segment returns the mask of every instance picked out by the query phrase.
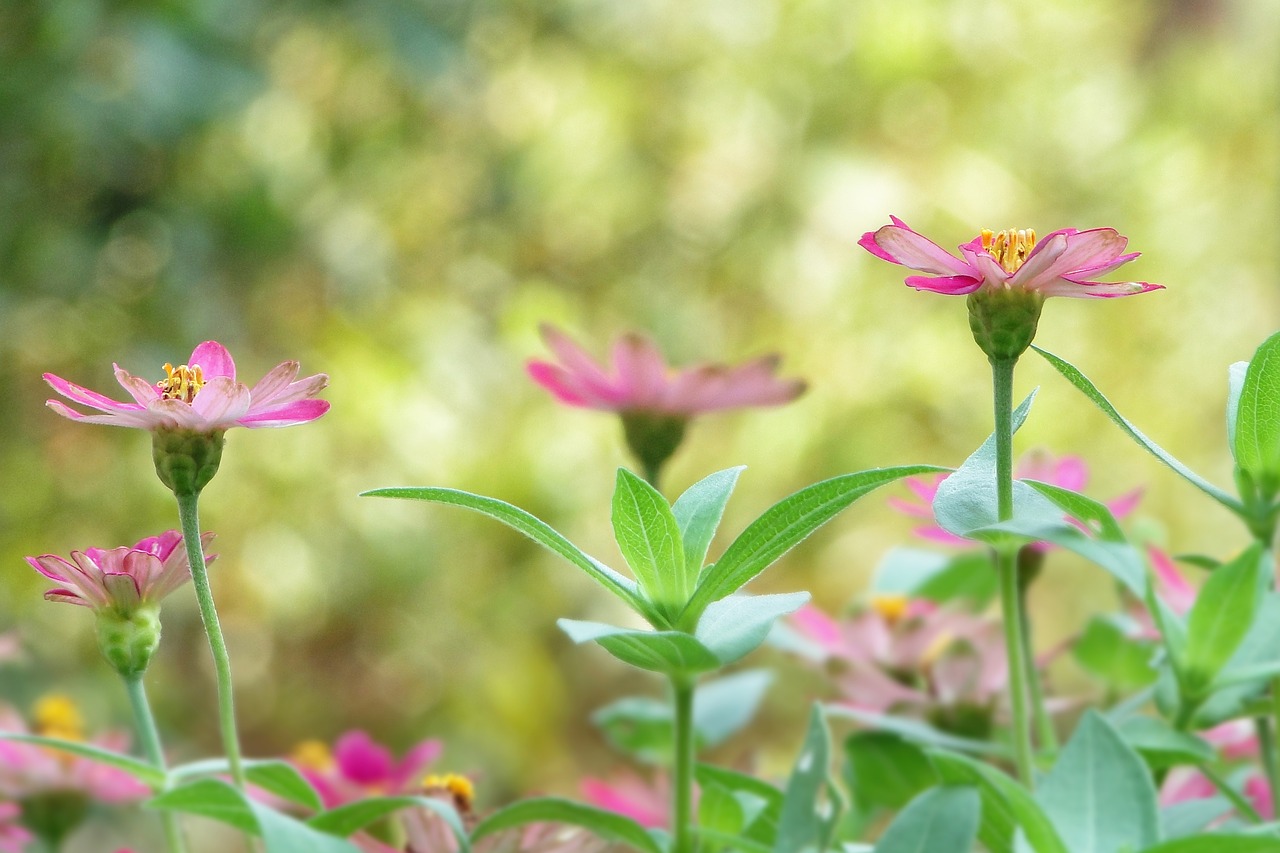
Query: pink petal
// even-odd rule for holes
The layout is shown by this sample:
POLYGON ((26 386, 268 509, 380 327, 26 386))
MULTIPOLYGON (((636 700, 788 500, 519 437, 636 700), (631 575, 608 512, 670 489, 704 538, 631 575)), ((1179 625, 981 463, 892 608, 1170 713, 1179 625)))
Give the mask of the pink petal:
POLYGON ((56 400, 47 400, 46 406, 66 418, 83 423, 109 425, 135 428, 150 429, 161 424, 159 420, 147 412, 94 415, 86 415, 75 410, 56 400))
POLYGON ((795 627, 808 638, 814 641, 827 650, 832 651, 838 648, 841 644, 842 635, 838 623, 815 606, 806 604, 792 614, 790 618, 795 627))
POLYGON ((965 295, 978 289, 983 284, 981 279, 968 276, 935 277, 915 276, 910 276, 905 279, 906 285, 917 290, 934 292, 946 295, 965 295))
POLYGON ((284 427, 310 422, 322 416, 329 410, 331 405, 328 401, 316 399, 305 399, 292 402, 284 406, 250 414, 240 418, 235 422, 243 426, 253 428, 284 427))
POLYGON ((1148 546, 1147 551, 1156 580, 1158 591, 1173 610, 1180 615, 1188 612, 1195 601, 1197 591, 1177 570, 1171 558, 1162 550, 1153 546, 1148 546))
POLYGON ((667 367, 660 352, 650 339, 634 334, 628 334, 619 339, 613 348, 613 364, 618 376, 619 390, 623 392, 628 406, 640 409, 662 408, 661 403, 667 384, 667 367))
POLYGON ((270 371, 250 389, 254 404, 269 402, 284 391, 296 377, 300 369, 300 364, 296 361, 287 361, 278 365, 270 371))
POLYGON ((860 239, 859 245, 881 258, 891 262, 934 275, 978 278, 971 266, 913 230, 900 220, 892 218, 894 224, 885 226, 874 232, 869 232, 860 239))
POLYGON ((160 394, 155 385, 122 369, 117 365, 113 365, 114 373, 118 382, 134 399, 143 408, 159 398, 160 394))
POLYGON ((59 394, 74 402, 108 413, 119 413, 139 410, 143 407, 135 403, 127 403, 113 400, 98 393, 69 382, 55 375, 46 373, 42 376, 48 384, 59 394))
POLYGON ((1059 278, 1037 289, 1045 296, 1060 296, 1076 298, 1109 298, 1129 296, 1161 289, 1165 289, 1163 285, 1144 282, 1120 282, 1074 281, 1064 278, 1059 278))
POLYGON ((208 381, 196 394, 190 405, 191 409, 209 425, 229 425, 248 413, 251 403, 251 395, 247 386, 235 382, 233 377, 226 375, 219 375, 208 381))
POLYGON ((218 377, 227 377, 234 382, 236 375, 235 364, 229 352, 219 343, 215 341, 207 341, 198 345, 193 351, 187 364, 194 368, 197 364, 201 368, 206 381, 218 377))
POLYGON ((390 752, 372 740, 366 732, 356 730, 345 733, 335 743, 333 755, 339 769, 343 776, 352 781, 367 786, 385 782, 391 774, 394 763, 390 752))
POLYGON ((544 324, 539 328, 544 341, 566 370, 575 377, 583 387, 589 389, 593 396, 618 402, 625 396, 618 384, 613 378, 605 374, 603 370, 591 357, 564 334, 549 324, 544 324))
POLYGON ((1134 511, 1144 495, 1144 489, 1140 487, 1107 502, 1107 506, 1114 517, 1118 519, 1126 517, 1134 511))
POLYGON ((571 405, 592 408, 609 409, 613 408, 613 403, 593 394, 580 382, 575 374, 558 365, 543 361, 531 360, 526 364, 526 371, 532 379, 562 402, 571 405))

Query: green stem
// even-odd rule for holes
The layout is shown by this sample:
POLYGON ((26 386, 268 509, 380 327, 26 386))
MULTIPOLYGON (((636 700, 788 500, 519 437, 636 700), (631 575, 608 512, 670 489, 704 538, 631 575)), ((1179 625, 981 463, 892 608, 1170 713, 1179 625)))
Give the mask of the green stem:
POLYGON ((245 778, 236 726, 230 660, 214 603, 201 542, 198 515, 198 493, 177 495, 182 530, 191 568, 192 578, 201 615, 215 667, 221 734, 233 782, 242 790, 245 786, 245 778))
POLYGON ((673 768, 673 838, 672 853, 694 853, 692 802, 693 776, 695 753, 693 722, 693 706, 695 682, 688 677, 672 676, 671 681, 674 709, 674 730, 675 750, 673 768))
POLYGON ((1227 782, 1217 771, 1206 765, 1200 765, 1198 769, 1235 807, 1241 816, 1250 822, 1256 824, 1262 823, 1263 819, 1253 806, 1248 799, 1227 782))
POLYGON ((1022 655, 1027 667, 1027 678, 1035 729, 1041 750, 1051 755, 1057 754, 1059 746, 1052 720, 1048 713, 1034 655, 1033 640, 1027 606, 1025 585, 1020 585, 1019 606, 1019 614, 1022 622, 1021 629, 1023 644, 1022 655))
MULTIPOLYGON (((1024 620, 1015 545, 1002 544, 996 547, 996 563, 1000 586, 1004 633, 1007 654, 1013 723, 1013 741, 1018 777, 1028 789, 1034 789, 1034 766, 1028 698, 1030 693, 1026 643, 1023 628, 1024 620)), ((992 360, 996 450, 996 472, 999 521, 1010 520, 1013 515, 1012 410, 1015 359, 992 360)))
MULTIPOLYGON (((157 769, 168 772, 158 729, 155 722, 141 677, 141 675, 123 677, 134 716, 139 738, 145 754, 148 759, 157 769)), ((185 853, 187 847, 179 825, 177 813, 168 810, 161 810, 161 819, 169 853, 185 853)))
MULTIPOLYGON (((1273 806, 1276 810, 1274 814, 1280 815, 1280 784, 1276 783, 1280 775, 1280 763, 1277 759, 1277 744, 1271 718, 1264 716, 1253 718, 1257 735, 1261 760, 1270 787, 1273 806)), ((1277 691, 1280 687, 1274 680, 1271 686, 1271 696, 1275 709, 1273 713, 1280 717, 1280 700, 1277 700, 1277 691)))

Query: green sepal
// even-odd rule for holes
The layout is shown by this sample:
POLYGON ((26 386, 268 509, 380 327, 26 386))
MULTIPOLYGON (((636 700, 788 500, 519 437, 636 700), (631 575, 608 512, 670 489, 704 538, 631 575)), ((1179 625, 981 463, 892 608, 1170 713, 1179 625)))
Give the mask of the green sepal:
POLYGON ((975 341, 992 362, 1014 361, 1030 346, 1035 336, 1044 298, 1039 292, 1015 288, 992 288, 982 287, 968 295, 967 302, 970 327, 975 341))
POLYGON ((95 610, 95 629, 99 650, 111 666, 124 678, 134 678, 143 675, 162 638, 158 604, 151 604, 137 608, 126 614, 110 608, 95 610))
POLYGON ((202 432, 178 428, 159 428, 152 432, 154 465, 159 478, 175 495, 198 495, 218 471, 225 441, 225 430, 202 432))

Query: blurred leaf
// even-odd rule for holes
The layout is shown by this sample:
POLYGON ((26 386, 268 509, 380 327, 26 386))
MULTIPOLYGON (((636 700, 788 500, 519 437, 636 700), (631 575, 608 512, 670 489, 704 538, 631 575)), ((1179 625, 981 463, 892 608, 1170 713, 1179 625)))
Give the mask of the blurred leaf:
POLYGON ((849 719, 877 729, 897 734, 910 741, 928 746, 934 746, 956 751, 1007 757, 1011 755, 1009 748, 1003 744, 955 736, 937 729, 923 722, 904 717, 871 712, 840 704, 828 704, 825 708, 828 717, 849 719))
POLYGON ((984 550, 970 550, 954 555, 912 548, 897 547, 890 550, 877 567, 871 587, 872 592, 884 594, 900 594, 942 603, 960 600, 968 602, 976 609, 981 609, 993 600, 998 589, 998 578, 988 553, 984 550))
POLYGON ((646 853, 665 853, 651 834, 637 822, 620 814, 564 799, 546 797, 520 800, 489 815, 476 826, 472 833, 472 841, 477 842, 499 831, 531 823, 544 822, 562 823, 580 827, 605 840, 626 844, 646 853))
POLYGON ((130 756, 119 753, 82 741, 74 741, 13 732, 0 731, 0 741, 8 741, 31 744, 54 750, 60 750, 95 760, 123 771, 154 790, 165 787, 166 774, 154 766, 130 756))
POLYGON ((1080 637, 1072 647, 1072 655, 1086 670, 1122 691, 1137 689, 1154 683, 1158 672, 1152 665, 1152 658, 1158 652, 1155 643, 1136 639, 1128 634, 1115 616, 1108 614, 1095 614, 1090 619, 1080 637))
POLYGON ((1255 543, 1234 560, 1211 574, 1198 594, 1187 620, 1187 641, 1184 660, 1185 687, 1197 697, 1213 680, 1241 643, 1253 624, 1258 610, 1260 592, 1259 577, 1263 570, 1263 561, 1269 557, 1261 546, 1255 543))
POLYGON ((981 802, 978 792, 968 787, 940 787, 922 793, 896 817, 875 847, 875 853, 955 853, 971 849, 979 827, 981 802))
POLYGON ((931 749, 928 754, 943 781, 951 785, 963 784, 976 786, 982 799, 979 838, 994 853, 1021 853, 1025 847, 1017 842, 1019 838, 1036 853, 1079 853, 1068 850, 1059 837, 1056 829, 1040 805, 1020 784, 996 768, 959 754, 931 749))
POLYGON ((400 810, 410 808, 425 808, 435 813, 449 826, 458 842, 461 853, 466 853, 470 848, 467 832, 455 808, 448 802, 436 798, 416 796, 398 796, 394 797, 371 797, 340 806, 312 817, 307 823, 315 829, 338 836, 346 837, 400 810))
POLYGON ((1211 797, 1189 800, 1162 807, 1160 812, 1161 832, 1162 837, 1167 840, 1199 835, 1213 822, 1231 813, 1235 807, 1229 800, 1222 796, 1217 795, 1211 797))
POLYGON ((1086 712, 1051 770, 1037 790, 1036 797, 1067 847, 1074 852, 1095 851, 1144 850, 1158 840, 1158 813, 1155 788, 1146 765, 1102 716, 1091 710, 1086 712))
POLYGON ((1205 728, 1238 715, 1242 705, 1265 688, 1268 680, 1278 672, 1277 667, 1280 663, 1280 593, 1270 592, 1263 596, 1257 615, 1240 645, 1219 673, 1210 696, 1197 712, 1195 718, 1195 728, 1205 728))
POLYGON ((685 569, 691 579, 690 588, 695 585, 700 574, 708 551, 722 517, 725 508, 744 466, 738 466, 711 474, 688 488, 676 501, 671 508, 680 530, 685 558, 685 569))
POLYGON ((1269 337, 1257 350, 1247 368, 1237 407, 1233 448, 1237 465, 1262 487, 1264 494, 1271 496, 1280 488, 1280 332, 1269 337))
POLYGON ((685 603, 696 579, 696 568, 692 577, 687 576, 680 528, 665 498, 649 484, 624 468, 618 468, 612 504, 612 522, 616 540, 625 559, 648 598, 671 615, 675 615, 685 603))
POLYGON ((1121 415, 1089 380, 1076 368, 1068 362, 1032 344, 1032 349, 1039 353, 1065 378, 1092 401, 1118 427, 1158 459, 1193 485, 1238 515, 1245 509, 1240 502, 1224 491, 1204 480, 1148 438, 1121 415))
POLYGON ((821 806, 821 793, 826 784, 830 763, 830 737, 820 704, 815 703, 811 710, 808 730, 800 752, 794 764, 785 790, 773 853, 795 853, 812 846, 819 850, 824 849, 836 816, 821 806))
POLYGON ((695 622, 708 605, 733 593, 754 578, 793 547, 859 498, 881 486, 905 477, 947 470, 936 466, 916 465, 865 471, 836 477, 802 489, 769 508, 737 537, 715 564, 707 569, 681 619, 682 623, 695 622))
POLYGON ((715 601, 706 608, 698 623, 695 636, 725 665, 740 659, 763 643, 775 621, 801 607, 810 597, 807 592, 753 596, 735 595, 715 601))
POLYGON ((1186 764, 1195 765, 1216 760, 1216 751, 1206 742, 1193 734, 1176 730, 1166 721, 1147 716, 1138 715, 1127 718, 1117 726, 1118 733, 1129 745, 1145 758, 1151 767, 1159 769, 1186 764))
POLYGON ((712 785, 700 789, 697 813, 697 822, 700 827, 732 836, 741 833, 745 826, 745 816, 741 804, 729 790, 721 786, 712 785))
MULTIPOLYGON (((281 760, 257 760, 245 763, 245 776, 250 783, 286 800, 314 811, 322 811, 323 803, 319 795, 309 781, 293 765, 281 760)), ((345 837, 348 833, 337 833, 345 837)))
POLYGON ((590 641, 596 642, 621 661, 639 668, 668 675, 689 675, 720 668, 721 662, 716 655, 692 635, 676 631, 659 632, 627 629, 600 623, 566 619, 562 618, 556 622, 572 641, 579 644, 590 641))
POLYGON ((1022 480, 1029 486, 1042 494, 1072 518, 1089 525, 1099 538, 1105 541, 1122 542, 1126 541, 1125 535, 1111 511, 1106 505, 1080 493, 1048 483, 1031 480, 1022 480))
POLYGON ((1206 834, 1194 837, 1176 839, 1145 849, 1142 853, 1273 853, 1280 848, 1280 841, 1274 838, 1219 834, 1206 834))
POLYGON ((901 809, 922 791, 939 783, 936 771, 922 749, 892 733, 870 731, 854 733, 846 739, 844 748, 850 789, 856 802, 865 810, 875 806, 882 806, 892 810, 901 809))

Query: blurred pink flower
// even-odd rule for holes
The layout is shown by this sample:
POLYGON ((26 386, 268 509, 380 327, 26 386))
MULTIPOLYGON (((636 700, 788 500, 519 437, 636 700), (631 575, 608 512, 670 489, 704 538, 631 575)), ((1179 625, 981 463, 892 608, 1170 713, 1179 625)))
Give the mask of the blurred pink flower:
POLYGON ((57 400, 46 401, 48 406, 63 416, 76 421, 137 428, 153 431, 160 429, 179 429, 208 434, 234 427, 283 427, 309 422, 326 413, 330 403, 314 398, 329 382, 325 373, 297 379, 300 365, 295 361, 282 362, 251 388, 236 381, 235 363, 225 347, 209 340, 196 347, 187 363, 176 368, 165 364, 166 378, 154 384, 115 366, 116 379, 132 397, 134 402, 119 402, 48 373, 43 378, 64 398, 103 414, 85 414, 57 400))
POLYGON ((1139 253, 1124 253, 1128 240, 1110 227, 1080 231, 1072 228, 1054 231, 1038 241, 1033 230, 985 231, 959 248, 961 257, 957 257, 921 235, 893 216, 890 224, 863 235, 858 244, 881 259, 929 274, 905 279, 907 286, 949 295, 970 294, 980 289, 1030 291, 1045 297, 1121 297, 1160 289, 1164 286, 1140 281, 1103 282, 1090 279, 1107 273, 1138 257, 1139 253))
MULTIPOLYGON (((1259 754, 1259 745, 1252 720, 1239 719, 1199 732, 1199 736, 1215 746, 1223 758, 1229 761, 1256 758, 1259 754)), ((1196 768, 1183 766, 1172 769, 1165 778, 1159 793, 1160 806, 1168 806, 1179 802, 1216 796, 1218 792, 1213 783, 1196 768)), ((1265 820, 1275 819, 1270 786, 1265 776, 1258 769, 1250 768, 1242 787, 1245 798, 1265 820)))
POLYGON ((708 363, 676 371, 669 367, 652 340, 635 334, 622 336, 613 346, 611 367, 603 367, 559 330, 545 323, 541 328, 542 336, 560 363, 531 359, 526 365, 530 376, 565 404, 623 413, 638 412, 687 418, 700 413, 740 407, 778 405, 794 400, 806 387, 800 380, 779 380, 775 375, 779 362, 778 356, 764 356, 735 367, 708 363))
POLYGON ((438 740, 424 740, 411 749, 398 761, 389 750, 373 741, 367 733, 354 729, 339 737, 331 750, 320 741, 305 741, 295 749, 290 759, 318 791, 327 809, 372 796, 391 796, 420 793, 425 770, 440 754, 442 747, 438 740))
POLYGON ((651 782, 632 771, 618 775, 608 781, 594 778, 583 779, 580 788, 583 798, 590 804, 628 817, 648 828, 666 828, 670 826, 671 803, 670 782, 666 776, 656 776, 651 782))
MULTIPOLYGON (((915 499, 892 497, 886 502, 893 508, 906 515, 932 522, 914 529, 916 536, 947 545, 965 547, 975 546, 975 542, 948 532, 933 522, 934 516, 932 504, 939 487, 949 474, 945 473, 928 478, 908 477, 905 482, 915 499)), ((1082 491, 1088 483, 1089 471, 1084 459, 1073 455, 1055 457, 1043 451, 1033 451, 1020 458, 1015 470, 1015 478, 1021 480, 1034 480, 1078 492, 1082 491)), ((1122 518, 1133 512, 1142 495, 1142 489, 1135 489, 1108 502, 1107 506, 1115 517, 1122 518)), ((1043 551, 1052 547, 1049 543, 1034 543, 1033 547, 1043 551)), ((1079 522, 1072 520, 1078 526, 1084 527, 1079 522)))
POLYGON ((834 619, 810 604, 793 614, 788 623, 801 640, 797 650, 805 657, 827 670, 842 702, 868 712, 908 716, 926 721, 939 728, 970 737, 986 737, 999 711, 1003 715, 1008 673, 1001 628, 997 621, 921 600, 898 595, 874 596, 869 604, 846 618, 834 619))
MULTIPOLYGON (((119 804, 138 801, 150 795, 151 791, 129 774, 89 758, 32 744, 0 740, 0 800, 21 801, 48 794, 79 794, 94 802, 119 804)), ((65 697, 49 695, 36 704, 34 715, 36 724, 30 729, 21 716, 11 708, 0 706, 0 732, 34 734, 71 740, 84 740, 83 725, 75 705, 65 697)), ((105 749, 119 752, 126 751, 128 736, 122 732, 108 732, 93 738, 90 742, 105 749)))
POLYGON ((32 834, 19 824, 21 809, 17 803, 7 802, 0 802, 0 853, 22 853, 33 839, 32 834))
MULTIPOLYGON (((191 578, 190 565, 180 532, 171 530, 157 536, 144 539, 132 546, 109 549, 92 548, 71 552, 70 560, 51 554, 25 558, 34 569, 59 585, 45 593, 45 599, 89 607, 95 610, 112 610, 126 616, 141 607, 156 603, 191 578)), ((207 548, 215 536, 211 533, 201 535, 202 544, 207 548)), ((206 557, 206 565, 216 559, 216 554, 206 557)))

